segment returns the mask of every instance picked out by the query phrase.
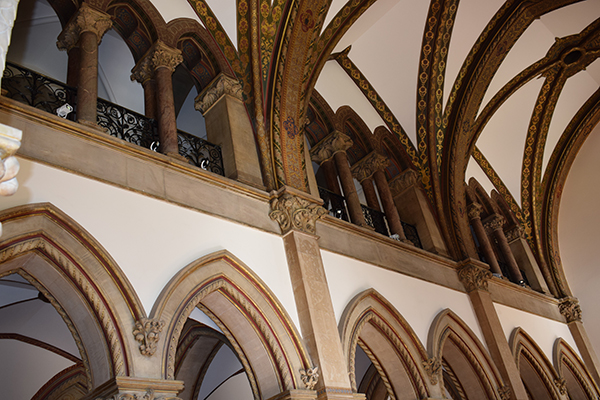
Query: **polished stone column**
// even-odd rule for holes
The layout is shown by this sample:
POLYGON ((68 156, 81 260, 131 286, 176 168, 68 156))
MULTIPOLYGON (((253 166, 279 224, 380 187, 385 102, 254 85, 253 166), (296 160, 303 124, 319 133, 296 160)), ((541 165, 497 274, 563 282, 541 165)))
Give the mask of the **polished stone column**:
POLYGON ((65 27, 58 37, 57 45, 60 50, 65 50, 69 52, 75 47, 79 47, 79 69, 77 87, 77 121, 85 123, 95 125, 97 117, 98 77, 98 47, 105 32, 113 26, 111 16, 93 8, 86 3, 82 3, 81 7, 65 27))
POLYGON ((77 87, 79 83, 80 61, 80 48, 76 46, 67 51, 68 56, 67 75, 67 85, 74 87, 77 87))
POLYGON ((414 244, 406 239, 406 238, 398 212, 395 206, 393 198, 385 175, 382 169, 378 169, 374 175, 375 182, 377 186, 379 194, 387 219, 390 230, 392 234, 396 234, 402 242, 409 244, 414 244))
POLYGON ((481 250, 493 274, 502 275, 497 259, 480 217, 483 207, 477 203, 473 203, 469 205, 467 210, 469 221, 479 242, 481 250))
POLYGON ((381 212, 381 209, 374 184, 372 178, 367 178, 360 181, 363 191, 364 195, 365 193, 365 198, 367 202, 368 207, 381 212))
POLYGON ((512 279, 516 282, 520 284, 524 283, 522 275, 512 252, 505 234, 504 235, 503 227, 505 223, 505 218, 498 214, 494 214, 486 219, 483 226, 493 235, 497 242, 499 249, 503 256, 507 264, 512 279))
POLYGON ((134 80, 138 82, 142 85, 144 92, 144 113, 146 117, 156 119, 156 111, 157 105, 156 99, 157 95, 156 90, 156 83, 153 72, 146 66, 138 68, 134 68, 132 71, 131 80, 134 80))
POLYGON ((328 189, 336 194, 342 196, 342 193, 339 184, 337 176, 338 176, 336 166, 335 168, 335 163, 332 158, 327 160, 320 163, 320 167, 323 168, 325 178, 328 189))

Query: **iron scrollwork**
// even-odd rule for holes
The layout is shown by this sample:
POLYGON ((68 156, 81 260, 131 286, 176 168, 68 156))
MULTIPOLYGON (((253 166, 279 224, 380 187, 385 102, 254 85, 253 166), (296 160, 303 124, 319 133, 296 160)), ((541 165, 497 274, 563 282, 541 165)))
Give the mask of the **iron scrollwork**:
POLYGON ((207 171, 215 173, 223 176, 224 174, 222 155, 220 146, 211 143, 203 139, 185 132, 178 130, 178 143, 180 155, 186 158, 191 164, 207 171))

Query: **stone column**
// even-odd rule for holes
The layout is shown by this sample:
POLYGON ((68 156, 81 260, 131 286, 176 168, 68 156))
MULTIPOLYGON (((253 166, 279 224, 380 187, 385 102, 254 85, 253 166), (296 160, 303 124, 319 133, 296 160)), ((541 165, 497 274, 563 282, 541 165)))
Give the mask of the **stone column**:
POLYGON ((326 181, 327 185, 327 189, 328 189, 338 195, 342 196, 342 193, 339 184, 337 176, 338 176, 336 166, 335 168, 335 163, 333 159, 329 159, 324 161, 319 165, 323 168, 326 181))
POLYGON ((242 87, 237 80, 221 73, 195 98, 195 108, 203 114, 206 122, 206 128, 208 141, 221 146, 224 166, 225 176, 264 190, 260 164, 255 140, 252 127, 244 103, 242 87))
POLYGON ((144 90, 144 113, 146 117, 156 119, 156 102, 157 95, 156 90, 156 82, 154 78, 154 75, 149 58, 145 57, 131 70, 131 80, 136 81, 141 84, 144 90))
POLYGON ((531 249, 525 238, 523 236, 523 229, 519 226, 517 226, 512 229, 507 231, 505 234, 512 252, 516 260, 518 265, 522 266, 530 286, 535 290, 550 295, 549 289, 531 249))
POLYGON ((501 276, 502 274, 491 244, 485 230, 480 217, 483 207, 477 203, 473 203, 468 206, 467 210, 469 221, 479 242, 481 250, 492 272, 501 276))
POLYGON ((312 160, 320 164, 333 158, 338 172, 351 222, 362 227, 367 227, 362 210, 361 204, 357 194, 348 160, 346 154, 346 150, 351 147, 353 143, 350 137, 338 131, 334 131, 311 149, 312 160))
POLYGON ((317 399, 351 399, 356 397, 352 392, 348 371, 337 327, 335 315, 316 234, 316 220, 328 212, 318 204, 318 200, 307 196, 299 191, 284 186, 271 201, 270 217, 279 223, 282 232, 286 255, 297 308, 301 331, 309 352, 311 360, 318 369, 319 376, 310 389, 317 390, 317 399))
POLYGON ((503 230, 503 226, 505 223, 505 218, 498 214, 494 214, 486 219, 483 226, 493 235, 497 242, 500 250, 507 264, 512 279, 519 284, 524 284, 524 281, 518 265, 511 250, 503 230))
POLYGON ((467 260, 459 266, 458 274, 468 294, 491 356, 505 383, 510 389, 510 400, 528 400, 528 396, 524 386, 519 372, 488 289, 488 282, 492 276, 489 270, 481 263, 474 260, 467 260))
POLYGON ((366 201, 368 206, 374 210, 381 211, 381 209, 374 184, 372 178, 367 178, 360 181, 362 186, 366 201))
POLYGON ((58 49, 70 52, 74 47, 79 47, 79 69, 77 87, 77 121, 96 126, 97 114, 98 80, 98 47, 105 32, 113 26, 111 16, 93 8, 86 3, 82 3, 81 7, 71 19, 60 34, 57 43, 58 49))
POLYGON ((177 400, 177 394, 183 390, 185 382, 176 380, 167 380, 148 378, 143 378, 118 376, 111 379, 83 397, 83 400, 95 400, 132 399, 177 400))

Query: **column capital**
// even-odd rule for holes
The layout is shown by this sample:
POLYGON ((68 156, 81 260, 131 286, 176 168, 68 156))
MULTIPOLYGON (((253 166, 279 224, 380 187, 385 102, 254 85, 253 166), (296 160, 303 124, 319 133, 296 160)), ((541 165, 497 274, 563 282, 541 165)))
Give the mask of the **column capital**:
POLYGON ((523 228, 519 225, 516 225, 515 227, 505 232, 508 242, 510 243, 518 239, 523 237, 523 232, 524 232, 523 228))
POLYGON ((503 232, 503 227, 506 222, 506 220, 502 215, 498 214, 494 214, 486 218, 483 222, 486 231, 490 232, 501 231, 503 232))
POLYGON ((277 196, 271 200, 271 210, 269 214, 270 218, 279 223, 282 233, 285 234, 292 230, 298 230, 315 236, 316 230, 316 221, 328 212, 320 204, 292 193, 288 189, 284 188, 277 196))
POLYGON ((483 211, 483 207, 481 204, 477 203, 472 203, 468 205, 467 209, 467 213, 469 221, 476 220, 474 219, 479 219, 482 211, 483 211))
POLYGON ((402 193, 406 190, 413 186, 417 185, 418 179, 418 173, 412 169, 408 169, 390 181, 389 184, 391 190, 394 197, 402 193))
POLYGON ((137 63, 131 71, 131 80, 134 80, 142 84, 148 80, 154 78, 154 73, 157 68, 166 67, 172 72, 183 60, 180 50, 168 46, 162 41, 158 40, 144 55, 137 63))
POLYGON ((349 136, 337 130, 331 133, 313 147, 310 152, 312 161, 316 162, 319 164, 330 159, 338 152, 344 152, 352 146, 353 142, 349 136))
POLYGON ((69 21, 58 37, 57 46, 60 50, 69 50, 77 45, 80 35, 84 32, 93 32, 97 38, 97 44, 100 44, 102 37, 112 26, 112 17, 108 14, 93 8, 86 3, 83 3, 73 17, 69 21))
POLYGON ((565 297, 560 299, 559 306, 558 304, 560 313, 564 316, 567 322, 568 323, 576 321, 581 321, 582 317, 582 312, 579 303, 578 299, 573 297, 565 297))
POLYGON ((390 160, 386 157, 374 151, 363 158, 353 166, 352 165, 351 171, 354 178, 361 182, 366 179, 371 178, 376 171, 385 169, 390 163, 390 160))
POLYGON ((231 96, 242 102, 244 101, 243 96, 243 89, 241 83, 236 79, 221 73, 211 81, 207 87, 195 98, 195 109, 199 111, 204 115, 219 99, 226 95, 231 96))
POLYGON ((492 273, 486 268, 476 264, 470 260, 466 260, 458 271, 459 278, 468 292, 479 290, 488 291, 488 282, 492 277, 492 273))

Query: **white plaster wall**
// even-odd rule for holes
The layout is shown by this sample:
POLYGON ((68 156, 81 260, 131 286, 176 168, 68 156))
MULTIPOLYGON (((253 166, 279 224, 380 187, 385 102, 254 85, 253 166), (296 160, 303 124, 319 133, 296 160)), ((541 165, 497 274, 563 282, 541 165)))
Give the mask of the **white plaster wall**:
POLYGON ((422 343, 426 348, 428 332, 435 316, 444 309, 449 308, 467 324, 485 346, 485 343, 469 299, 466 294, 391 271, 331 252, 321 251, 336 317, 338 323, 345 308, 352 298, 366 289, 373 288, 391 302, 410 325, 422 343))
POLYGON ((289 314, 293 322, 298 326, 298 319, 282 239, 277 235, 271 234, 135 193, 20 158, 21 168, 18 177, 20 188, 14 196, 3 198, 0 204, 0 210, 28 203, 50 202, 70 216, 99 241, 126 274, 138 295, 146 312, 150 311, 159 293, 175 273, 196 259, 219 250, 226 249, 240 259, 266 283, 289 314))
POLYGON ((532 314, 503 305, 495 304, 495 307, 501 322, 507 340, 510 340, 510 336, 515 328, 520 327, 535 341, 551 363, 553 362, 553 347, 556 340, 561 337, 579 354, 575 343, 567 325, 563 323, 532 314))

